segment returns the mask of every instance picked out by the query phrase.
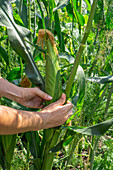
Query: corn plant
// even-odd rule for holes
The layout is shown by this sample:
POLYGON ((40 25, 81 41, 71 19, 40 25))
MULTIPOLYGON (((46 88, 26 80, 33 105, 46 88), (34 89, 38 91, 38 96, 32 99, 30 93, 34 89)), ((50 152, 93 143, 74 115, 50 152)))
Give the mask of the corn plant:
MULTIPOLYGON (((40 86, 42 90, 43 90, 52 96, 53 98, 51 102, 53 102, 60 98, 62 91, 62 81, 61 72, 59 64, 59 55, 54 40, 54 36, 48 29, 52 28, 53 21, 55 21, 55 26, 58 37, 59 42, 61 42, 59 50, 61 53, 64 49, 64 43, 62 43, 63 35, 61 32, 60 21, 59 23, 58 9, 65 7, 71 7, 73 11, 73 15, 76 19, 79 26, 79 31, 81 34, 81 28, 84 24, 84 17, 80 14, 82 13, 77 11, 76 1, 73 0, 64 2, 62 1, 56 6, 54 0, 42 1, 46 10, 47 18, 45 19, 41 4, 39 0, 37 0, 37 4, 39 8, 41 15, 40 17, 41 21, 41 28, 38 32, 38 36, 37 45, 32 42, 31 28, 31 21, 30 0, 28 6, 29 15, 28 26, 27 24, 28 29, 15 23, 12 13, 12 8, 9 0, 0 0, 0 25, 7 27, 7 30, 9 41, 13 49, 19 56, 23 58, 26 64, 25 67, 25 72, 27 76, 33 84, 33 85, 40 86), (44 53, 45 58, 46 62, 45 71, 45 80, 42 76, 33 58, 33 54, 36 49, 44 53), (45 49, 43 49, 43 40, 45 43, 45 49), (38 47, 41 42, 42 44, 42 48, 38 47), (48 24, 46 24, 46 19, 48 19, 48 24), (35 46, 35 50, 33 49, 35 46)), ((108 109, 113 87, 111 84, 111 87, 106 105, 105 117, 105 121, 88 127, 71 126, 67 126, 67 124, 77 113, 75 112, 66 124, 60 127, 43 130, 43 135, 40 140, 39 132, 28 132, 24 134, 26 138, 29 146, 29 149, 33 157, 34 168, 40 170, 45 170, 52 169, 54 157, 55 153, 62 149, 65 145, 66 146, 74 139, 80 140, 81 136, 78 135, 78 133, 88 135, 97 135, 101 136, 111 127, 113 123, 113 119, 106 120, 107 111, 108 109), (63 130, 66 130, 61 141, 58 140, 63 130)), ((71 96, 70 94, 75 80, 75 76, 77 75, 78 87, 77 85, 78 94, 76 97, 75 102, 77 106, 82 107, 84 98, 85 90, 85 75, 83 69, 80 65, 80 61, 82 57, 91 28, 98 0, 94 0, 91 8, 89 1, 86 0, 90 13, 85 31, 76 55, 69 78, 66 85, 65 92, 68 100, 71 96)), ((10 169, 12 159, 14 151, 16 140, 16 135, 12 135, 8 136, 0 136, 0 149, 1 147, 0 156, 0 163, 3 168, 10 169)), ((113 82, 113 76, 107 76, 105 77, 91 78, 87 78, 87 80, 105 84, 113 82)), ((30 110, 27 108, 23 107, 8 100, 2 98, 2 102, 17 109, 30 110)), ((90 169, 93 169, 94 155, 99 138, 97 136, 93 145, 91 157, 91 162, 90 169)), ((74 150, 76 143, 73 143, 72 149, 68 158, 65 165, 66 170, 74 150)), ((19 8, 19 15, 21 16, 23 2, 21 1, 19 8)), ((20 60, 21 66, 18 70, 22 75, 23 69, 22 60, 20 60)), ((2 56, 5 56, 6 53, 4 49, 0 46, 2 56)), ((4 60, 8 63, 8 55, 4 60)), ((46 105, 50 104, 50 102, 47 102, 46 105)), ((34 4, 36 3, 34 0, 34 4)), ((80 9, 81 12, 81 6, 80 9)))

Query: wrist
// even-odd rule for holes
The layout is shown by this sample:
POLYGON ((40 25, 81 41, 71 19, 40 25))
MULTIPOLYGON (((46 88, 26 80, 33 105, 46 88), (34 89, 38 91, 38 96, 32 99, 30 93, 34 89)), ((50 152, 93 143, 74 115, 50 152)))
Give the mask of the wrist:
POLYGON ((48 116, 47 112, 39 111, 37 113, 36 111, 37 117, 39 117, 40 122, 37 124, 36 125, 36 130, 46 129, 47 124, 48 120, 48 116), (39 125, 39 126, 38 127, 38 125, 39 125))
POLYGON ((0 96, 3 97, 3 96, 15 101, 16 101, 17 98, 21 98, 21 87, 19 87, 9 82, 1 77, 0 78, 0 96))
POLYGON ((0 78, 0 95, 2 98, 5 94, 5 92, 7 88, 6 89, 7 80, 6 80, 1 77, 0 78))

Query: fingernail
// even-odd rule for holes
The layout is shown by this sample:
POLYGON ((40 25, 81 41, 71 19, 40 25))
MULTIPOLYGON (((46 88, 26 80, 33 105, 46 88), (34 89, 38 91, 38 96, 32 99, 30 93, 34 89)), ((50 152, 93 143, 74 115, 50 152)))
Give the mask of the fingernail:
POLYGON ((62 93, 61 98, 64 98, 64 93, 62 93))
POLYGON ((48 95, 47 97, 50 101, 52 98, 52 97, 48 95))

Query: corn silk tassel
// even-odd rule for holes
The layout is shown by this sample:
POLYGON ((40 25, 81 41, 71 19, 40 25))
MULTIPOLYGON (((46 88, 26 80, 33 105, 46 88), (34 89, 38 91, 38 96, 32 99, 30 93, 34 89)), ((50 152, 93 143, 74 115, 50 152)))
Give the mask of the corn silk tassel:
MULTIPOLYGON (((38 33, 38 38, 37 43, 39 44, 40 42, 43 49, 43 41, 45 41, 46 49, 47 47, 46 60, 46 68, 45 85, 45 92, 49 94, 49 95, 53 97, 51 101, 47 101, 46 103, 47 105, 51 103, 56 101, 57 100, 61 97, 62 89, 61 78, 60 74, 60 70, 58 62, 58 52, 56 46, 54 42, 54 36, 49 30, 45 29, 40 29, 38 33)), ((54 158, 54 154, 56 153, 49 153, 49 150, 56 145, 60 132, 60 128, 50 128, 52 129, 48 129, 44 130, 44 138, 42 143, 43 147, 43 156, 42 169, 45 170, 51 170, 52 168, 52 163, 54 158)))

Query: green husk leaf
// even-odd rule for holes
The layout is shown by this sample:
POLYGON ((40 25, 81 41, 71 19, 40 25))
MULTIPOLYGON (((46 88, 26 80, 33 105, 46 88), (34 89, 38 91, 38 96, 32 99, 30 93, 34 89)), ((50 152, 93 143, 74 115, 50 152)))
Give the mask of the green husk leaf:
POLYGON ((48 38, 48 36, 46 41, 47 49, 47 53, 48 53, 46 57, 46 73, 45 86, 45 90, 48 94, 52 96, 54 98, 50 101, 52 102, 55 101, 60 98, 61 94, 61 87, 62 87, 61 83, 60 70, 58 62, 58 57, 56 53, 55 52, 54 48, 52 44, 48 38))

